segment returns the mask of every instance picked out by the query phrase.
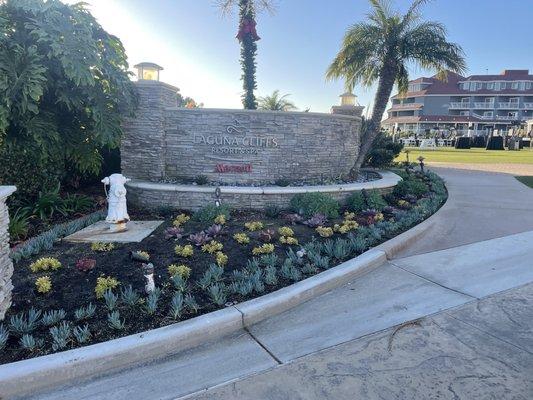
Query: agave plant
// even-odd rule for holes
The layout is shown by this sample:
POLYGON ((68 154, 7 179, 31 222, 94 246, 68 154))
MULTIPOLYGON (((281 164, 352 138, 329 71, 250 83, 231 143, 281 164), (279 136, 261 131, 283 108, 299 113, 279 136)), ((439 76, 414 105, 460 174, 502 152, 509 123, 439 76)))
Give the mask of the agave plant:
POLYGON ((201 232, 194 234, 189 235, 189 236, 188 240, 196 246, 201 247, 212 239, 205 231, 201 231, 201 232))

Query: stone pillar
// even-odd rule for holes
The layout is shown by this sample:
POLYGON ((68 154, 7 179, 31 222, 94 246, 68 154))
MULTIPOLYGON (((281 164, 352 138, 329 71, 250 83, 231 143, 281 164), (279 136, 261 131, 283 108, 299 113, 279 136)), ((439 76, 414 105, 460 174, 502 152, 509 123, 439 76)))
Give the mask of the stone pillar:
POLYGON ((164 163, 165 133, 165 109, 177 107, 177 88, 162 82, 149 80, 141 80, 135 83, 139 100, 139 105, 134 118, 127 119, 123 125, 123 136, 121 144, 121 160, 122 174, 129 178, 142 180, 157 181, 163 178, 165 173, 164 163))
POLYGON ((331 113, 334 114, 347 115, 361 117, 363 112, 364 106, 344 106, 340 105, 342 106, 333 106, 331 109, 331 113))
POLYGON ((13 287, 11 280, 13 272, 13 265, 9 255, 9 232, 8 234, 9 218, 8 209, 5 203, 8 196, 12 194, 17 189, 13 186, 0 186, 0 321, 3 320, 6 312, 11 305, 11 294, 13 287))

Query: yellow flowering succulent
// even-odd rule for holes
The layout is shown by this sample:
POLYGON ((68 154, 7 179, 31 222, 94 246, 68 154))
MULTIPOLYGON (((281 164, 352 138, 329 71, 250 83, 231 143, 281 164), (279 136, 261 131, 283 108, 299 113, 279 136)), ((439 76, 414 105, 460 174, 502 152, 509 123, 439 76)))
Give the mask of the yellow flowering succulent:
POLYGON ((262 229, 263 229, 264 225, 261 221, 253 221, 245 223, 246 230, 247 229, 252 232, 255 231, 262 229))
POLYGON ((219 214, 214 220, 215 224, 222 225, 226 224, 227 220, 225 215, 223 214, 219 214))
POLYGON ((112 250, 115 249, 115 245, 116 244, 112 243, 95 242, 91 244, 91 250, 99 252, 107 252, 112 250))
POLYGON ((211 254, 213 254, 223 249, 223 244, 214 240, 213 240, 208 243, 202 246, 202 251, 211 254))
POLYGON ((228 256, 222 252, 220 250, 218 253, 217 251, 215 258, 217 265, 219 265, 221 267, 225 266, 228 262, 228 256))
POLYGON ((279 241, 281 242, 279 243, 290 245, 298 245, 298 239, 294 237, 290 236, 280 236, 279 241))
POLYGON ((61 268, 62 265, 60 261, 55 258, 49 257, 42 257, 44 258, 40 258, 31 264, 30 267, 31 271, 34 272, 53 270, 57 270, 57 269, 61 268))
POLYGON ((384 219, 384 215, 380 212, 378 213, 377 213, 374 219, 376 221, 383 221, 384 219))
POLYGON ((315 230, 320 236, 325 238, 330 237, 334 234, 333 229, 330 227, 324 227, 320 226, 315 229, 315 230))
POLYGON ((194 253, 193 246, 191 245, 186 245, 184 246, 180 245, 176 245, 174 250, 175 250, 176 255, 183 257, 191 257, 194 253))
POLYGON ((119 284, 119 281, 115 278, 102 276, 97 278, 97 282, 95 288, 96 299, 97 298, 102 298, 104 294, 107 290, 111 290, 116 288, 119 284))
POLYGON ((48 293, 52 288, 52 284, 51 280, 49 276, 44 276, 36 279, 35 283, 36 289, 38 293, 48 293))
POLYGON ((273 244, 269 243, 268 243, 263 244, 263 245, 256 247, 252 250, 252 254, 254 255, 269 254, 273 252, 275 248, 273 244))
POLYGON ((281 227, 278 230, 279 235, 283 236, 290 237, 294 236, 294 232, 292 228, 285 226, 281 227))
POLYGON ((250 241, 250 239, 246 233, 237 233, 233 235, 234 240, 238 242, 240 244, 248 244, 250 241))
POLYGON ((191 268, 185 265, 180 265, 172 264, 167 267, 168 274, 173 277, 173 276, 178 275, 182 277, 183 279, 187 279, 190 277, 191 269, 191 268))
POLYGON ((177 215, 173 222, 173 226, 175 227, 179 227, 181 226, 190 220, 190 217, 184 213, 177 215))
POLYGON ((347 226, 349 230, 354 230, 358 228, 359 226, 359 225, 356 221, 352 220, 344 220, 343 223, 343 225, 347 226))
POLYGON ((356 214, 352 212, 348 212, 348 211, 344 213, 345 220, 354 220, 356 216, 356 214))

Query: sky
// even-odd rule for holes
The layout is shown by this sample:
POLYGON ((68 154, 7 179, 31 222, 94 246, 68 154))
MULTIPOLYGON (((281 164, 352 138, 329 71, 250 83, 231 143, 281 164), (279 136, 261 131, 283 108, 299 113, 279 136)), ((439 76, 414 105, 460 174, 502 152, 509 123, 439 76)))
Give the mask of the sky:
MULTIPOLYGON (((85 0, 93 14, 107 31, 119 37, 125 46, 131 66, 143 61, 154 62, 162 66, 161 80, 178 87, 183 95, 190 96, 207 107, 220 108, 241 108, 240 95, 242 91, 239 43, 235 37, 238 25, 237 12, 223 18, 214 0, 85 0)), ((274 14, 262 13, 257 18, 259 36, 257 64, 258 96, 269 94, 278 88, 282 94, 291 94, 290 98, 301 111, 307 108, 317 112, 329 112, 331 106, 339 102, 338 96, 344 92, 344 81, 327 82, 325 78, 325 71, 338 51, 346 29, 353 24, 364 19, 370 8, 368 0, 275 0, 276 10, 274 14)), ((443 22, 447 28, 449 40, 460 44, 465 51, 469 74, 499 73, 504 69, 533 69, 533 0, 434 0, 424 7, 424 18, 443 22)), ((368 108, 372 104, 375 88, 356 87, 354 91, 360 104, 368 108)), ((409 77, 430 76, 432 72, 411 68, 409 77)), ((405 11, 411 2, 407 0, 397 0, 393 3, 398 10, 405 11)), ((78 2, 73 0, 63 0, 68 3, 78 2)))

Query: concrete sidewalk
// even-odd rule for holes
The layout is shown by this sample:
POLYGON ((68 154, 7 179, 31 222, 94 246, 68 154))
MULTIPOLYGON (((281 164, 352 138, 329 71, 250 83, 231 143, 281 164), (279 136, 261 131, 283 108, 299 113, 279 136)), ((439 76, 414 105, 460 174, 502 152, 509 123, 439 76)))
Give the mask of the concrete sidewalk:
POLYGON ((406 250, 403 256, 352 282, 230 337, 149 365, 105 376, 99 379, 36 397, 40 399, 173 399, 177 398, 212 399, 401 399, 409 398, 478 399, 533 399, 533 306, 533 271, 532 267, 533 231, 533 191, 506 175, 441 170, 450 190, 450 200, 441 210, 436 224, 425 238, 406 250))

